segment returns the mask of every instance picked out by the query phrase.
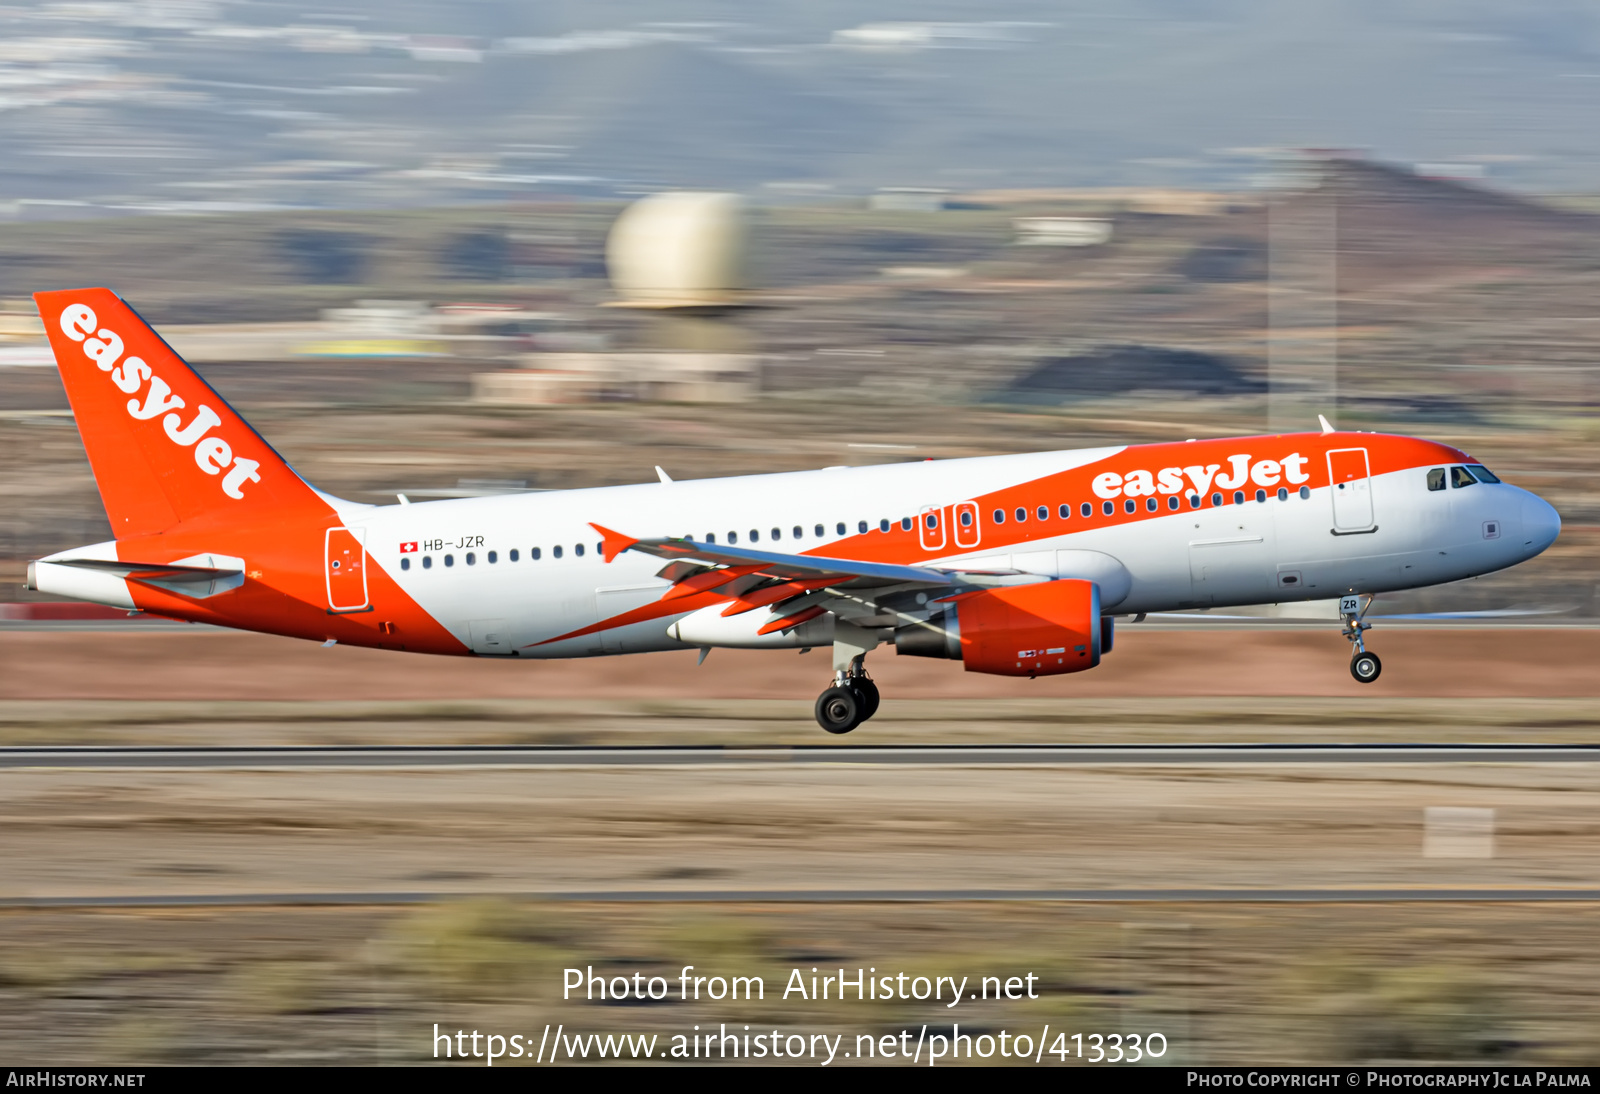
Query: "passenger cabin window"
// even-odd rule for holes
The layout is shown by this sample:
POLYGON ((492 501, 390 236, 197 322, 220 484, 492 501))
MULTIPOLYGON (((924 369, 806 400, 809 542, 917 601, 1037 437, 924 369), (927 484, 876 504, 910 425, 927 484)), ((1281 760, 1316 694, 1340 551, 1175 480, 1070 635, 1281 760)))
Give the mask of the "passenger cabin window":
POLYGON ((402 556, 401 561, 401 568, 404 572, 410 569, 410 559, 402 556))
POLYGON ((1452 488, 1462 488, 1477 484, 1477 480, 1464 466, 1454 466, 1450 469, 1452 488))
POLYGON ((1037 507, 1036 514, 1037 519, 1043 521, 1048 519, 1049 515, 1049 507, 1042 505, 1037 507))
POLYGON ((866 534, 870 528, 867 521, 863 520, 858 522, 858 534, 866 534))
POLYGON ((1137 504, 1132 498, 1124 500, 1124 508, 1126 513, 1131 514, 1136 511, 1137 504))
POLYGON ((998 508, 993 511, 992 517, 994 524, 1001 524, 1005 523, 1006 517, 1005 512, 998 508))
POLYGON ((563 548, 559 545, 557 545, 552 548, 552 554, 554 558, 559 559, 563 557, 563 548))
POLYGON ((1219 492, 1215 492, 1211 497, 1211 503, 1213 507, 1220 507, 1223 503, 1223 495, 1219 492))
POLYGON ((973 522, 973 516, 970 510, 962 509, 959 515, 960 522, 963 527, 970 527, 973 522))
POLYGON ((586 551, 583 543, 575 544, 574 551, 577 556, 582 557, 586 551))
POLYGON ((514 563, 520 560, 520 554, 518 549, 512 548, 508 554, 509 561, 514 563))
POLYGON ((1427 490, 1432 491, 1443 491, 1446 487, 1446 468, 1433 468, 1427 472, 1427 490))
POLYGON ((1115 508, 1114 503, 1108 500, 1103 502, 1102 507, 1102 511, 1104 515, 1109 516, 1113 514, 1115 508))
POLYGON ((535 547, 530 549, 530 559, 534 561, 540 560, 542 553, 541 548, 535 547))
POLYGON ((429 569, 432 567, 432 561, 431 556, 424 556, 422 561, 423 569, 429 569))
MULTIPOLYGON (((817 538, 821 538, 825 536, 825 527, 821 524, 816 524, 814 527, 814 533, 817 538)), ((843 534, 843 526, 840 524, 840 534, 843 534)))
MULTIPOLYGON (((846 535, 846 526, 844 522, 838 522, 836 525, 836 534, 840 536, 846 535)), ((822 534, 820 530, 821 526, 819 525, 819 529, 818 536, 822 534)))
POLYGON ((1025 522, 1028 518, 1027 509, 1019 507, 1014 510, 1014 516, 1017 522, 1025 522))
POLYGON ((1086 502, 1081 504, 1080 511, 1080 515, 1085 518, 1091 517, 1093 512, 1093 507, 1091 503, 1086 502))
POLYGON ((1071 514, 1071 506, 1068 504, 1061 504, 1058 508, 1059 517, 1064 520, 1070 518, 1071 514))
POLYGON ((910 531, 913 526, 913 520, 909 517, 903 517, 900 521, 901 530, 906 531, 910 531))
POLYGON ((890 531, 890 522, 886 517, 879 520, 879 532, 886 533, 890 531))

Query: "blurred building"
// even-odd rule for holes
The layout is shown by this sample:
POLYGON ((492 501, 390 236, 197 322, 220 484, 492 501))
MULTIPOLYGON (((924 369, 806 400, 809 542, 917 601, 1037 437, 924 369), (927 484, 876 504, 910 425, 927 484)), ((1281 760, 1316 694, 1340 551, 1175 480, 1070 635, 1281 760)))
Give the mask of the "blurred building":
POLYGON ((1063 216, 1039 216, 1013 219, 1013 225, 1017 235, 1016 242, 1021 245, 1066 246, 1079 247, 1100 245, 1110 241, 1113 233, 1112 221, 1106 218, 1063 216))
POLYGON ((474 377, 474 400, 485 404, 530 406, 588 402, 631 401, 706 403, 731 403, 751 400, 759 390, 760 358, 750 354, 649 351, 602 353, 553 352, 528 354, 521 359, 522 368, 480 374, 474 377))
POLYGON ((24 298, 0 300, 0 367, 39 366, 53 365, 54 360, 46 339, 44 328, 32 300, 24 298))
POLYGON ((911 212, 936 212, 945 209, 949 195, 948 191, 942 189, 907 187, 880 188, 870 199, 869 206, 876 211, 911 212))
POLYGON ((535 340, 540 351, 523 355, 517 368, 474 376, 474 399, 500 405, 544 405, 604 401, 725 403, 747 401, 759 391, 760 357, 745 351, 743 335, 727 316, 745 305, 749 281, 749 234, 743 203, 733 194, 679 192, 654 195, 629 206, 614 222, 605 245, 608 273, 618 297, 611 306, 641 309, 651 314, 636 335, 637 344, 623 351, 580 350, 582 331, 535 340))

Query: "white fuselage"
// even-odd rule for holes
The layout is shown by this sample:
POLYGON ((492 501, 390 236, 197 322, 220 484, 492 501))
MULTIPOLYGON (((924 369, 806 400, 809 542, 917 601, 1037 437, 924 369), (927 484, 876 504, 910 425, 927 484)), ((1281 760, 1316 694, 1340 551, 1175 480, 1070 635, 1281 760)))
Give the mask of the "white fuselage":
MULTIPOLYGON (((367 552, 418 604, 475 652, 551 658, 686 648, 668 632, 677 615, 559 638, 659 600, 670 584, 657 576, 663 561, 634 551, 603 562, 594 523, 640 537, 674 536, 794 554, 828 554, 830 544, 869 537, 933 508, 949 514, 954 505, 1104 459, 1122 449, 1106 448, 500 496, 375 507, 338 503, 339 516, 364 541, 367 552)), ((1334 532, 1334 500, 1329 486, 1239 503, 1163 512, 1136 523, 1097 527, 1079 515, 1083 503, 1101 504, 1093 495, 1038 498, 1048 518, 996 524, 986 509, 961 538, 895 561, 919 565, 969 564, 1049 576, 1089 576, 1108 590, 1104 610, 1120 614, 1320 599, 1426 586, 1496 571, 1534 556, 1554 540, 1560 519, 1543 499, 1506 483, 1429 491, 1420 470, 1372 475, 1370 503, 1373 527, 1355 535, 1334 532)), ((829 638, 815 628, 757 637, 754 624, 765 613, 751 613, 748 629, 716 644, 763 646, 811 645, 829 638)))

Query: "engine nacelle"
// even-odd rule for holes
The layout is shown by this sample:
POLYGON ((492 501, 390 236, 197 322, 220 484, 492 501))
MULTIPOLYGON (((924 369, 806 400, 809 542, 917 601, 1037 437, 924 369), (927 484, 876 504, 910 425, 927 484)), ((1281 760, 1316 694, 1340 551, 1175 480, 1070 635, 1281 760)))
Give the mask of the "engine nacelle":
POLYGON ((1109 644, 1109 617, 1102 618, 1099 587, 1091 581, 1065 579, 1034 584, 1002 587, 959 595, 926 623, 902 627, 895 632, 896 654, 959 659, 967 671, 1028 677, 1076 672, 1095 667, 1109 644))

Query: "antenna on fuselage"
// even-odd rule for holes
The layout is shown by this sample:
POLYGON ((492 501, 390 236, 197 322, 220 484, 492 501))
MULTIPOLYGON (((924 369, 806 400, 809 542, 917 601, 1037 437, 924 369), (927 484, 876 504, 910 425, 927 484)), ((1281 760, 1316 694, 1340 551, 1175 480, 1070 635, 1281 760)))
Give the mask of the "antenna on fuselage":
POLYGON ((1336 431, 1325 416, 1319 413, 1318 418, 1321 428, 1322 434, 1330 434, 1336 431))
POLYGON ((665 483, 670 483, 673 481, 668 474, 658 465, 654 468, 658 476, 660 482, 665 483))

